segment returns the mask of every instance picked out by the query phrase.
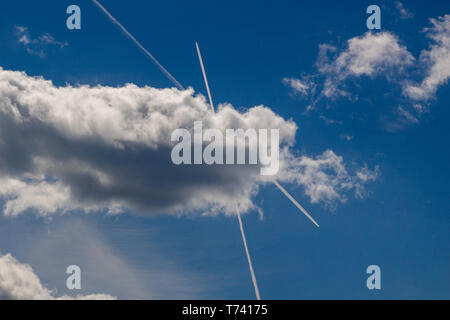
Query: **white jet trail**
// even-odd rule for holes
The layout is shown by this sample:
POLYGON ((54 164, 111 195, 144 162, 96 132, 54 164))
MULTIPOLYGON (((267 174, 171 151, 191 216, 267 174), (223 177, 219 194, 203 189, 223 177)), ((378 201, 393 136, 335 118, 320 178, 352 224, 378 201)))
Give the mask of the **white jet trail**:
MULTIPOLYGON (((302 213, 306 215, 318 228, 319 226, 317 223, 307 211, 289 194, 276 180, 272 180, 275 184, 283 193, 285 195, 289 198, 288 199, 292 201, 296 207, 300 209, 302 213)), ((197 41, 196 43, 196 47, 201 67, 206 87, 211 107, 213 112, 214 112, 214 107, 212 99, 208 82, 203 62, 199 47, 197 41)))
POLYGON ((294 205, 301 210, 303 214, 307 216, 318 228, 319 226, 318 224, 307 211, 290 195, 276 180, 272 180, 275 184, 291 202, 293 202, 294 205))
MULTIPOLYGON (((274 181, 275 185, 294 203, 297 207, 298 208, 318 227, 320 226, 317 223, 307 211, 289 194, 275 179, 274 181)), ((197 41, 196 43, 196 47, 201 67, 206 87, 211 107, 213 112, 214 112, 214 107, 211 95, 207 78, 202 58, 199 47, 197 41)))
POLYGON ((204 79, 211 107, 213 112, 214 112, 214 105, 212 99, 208 82, 204 66, 203 61, 199 47, 197 41, 196 43, 196 47, 200 63, 204 79))
POLYGON ((236 210, 238 217, 239 224, 243 242, 245 249, 249 266, 250 271, 253 284, 257 300, 261 300, 261 299, 257 282, 252 263, 250 255, 248 248, 246 239, 244 231, 240 213, 237 202, 236 205, 236 210))
MULTIPOLYGON (((240 213, 237 202, 235 203, 236 210, 239 222, 241 233, 247 257, 248 262, 255 293, 257 300, 261 300, 260 295, 251 259, 247 244, 240 213)), ((319 227, 318 223, 311 216, 293 197, 274 179, 273 182, 292 203, 304 214, 318 227, 319 227)), ((213 112, 215 111, 205 70, 202 58, 199 47, 196 41, 196 47, 202 71, 210 103, 211 108, 213 112)))
MULTIPOLYGON (((235 204, 241 233, 244 246, 248 262, 255 293, 257 300, 261 300, 260 294, 258 286, 251 259, 247 244, 240 213, 237 201, 235 204)), ((206 74, 204 67, 202 58, 199 47, 196 41, 196 46, 199 59, 204 79, 208 94, 210 105, 213 113, 215 112, 214 105, 212 99, 206 74)))
POLYGON ((175 86, 180 90, 184 90, 184 87, 168 72, 150 52, 146 49, 143 46, 132 34, 128 32, 122 24, 117 20, 96 0, 92 0, 93 3, 100 8, 101 11, 106 14, 113 23, 120 28, 125 35, 134 42, 143 53, 158 67, 175 86))
MULTIPOLYGON (((179 90, 184 90, 184 87, 170 74, 148 50, 144 48, 134 36, 126 30, 124 26, 117 20, 96 0, 92 0, 94 4, 98 6, 110 19, 115 24, 119 27, 128 38, 132 40, 145 55, 154 62, 154 63, 172 82, 179 90)), ((236 202, 236 209, 237 213, 242 237, 248 261, 251 275, 257 299, 261 300, 259 291, 251 260, 242 223, 240 213, 236 202)), ((276 180, 274 180, 275 185, 309 218, 318 228, 319 226, 313 218, 309 214, 276 180)), ((196 41, 197 51, 199 58, 203 75, 207 90, 211 108, 214 113, 214 107, 205 70, 199 47, 196 41)))

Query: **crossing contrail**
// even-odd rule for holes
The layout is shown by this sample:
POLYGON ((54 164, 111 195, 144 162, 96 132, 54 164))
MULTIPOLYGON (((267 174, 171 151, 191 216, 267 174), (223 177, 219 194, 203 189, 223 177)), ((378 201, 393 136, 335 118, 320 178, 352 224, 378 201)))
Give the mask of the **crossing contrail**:
MULTIPOLYGON (((125 35, 137 45, 137 46, 164 74, 179 90, 184 90, 184 87, 170 74, 148 50, 129 32, 126 29, 118 20, 111 15, 105 7, 96 0, 91 0, 125 35)), ((248 261, 250 271, 257 299, 260 300, 260 295, 248 248, 238 205, 236 202, 236 209, 242 237, 248 261)), ((317 223, 309 214, 276 180, 272 180, 275 184, 308 218, 318 227, 320 226, 317 223)), ((196 46, 205 83, 212 111, 214 111, 214 107, 206 74, 202 58, 198 44, 196 41, 196 46)))
POLYGON ((250 255, 248 248, 246 239, 244 231, 240 213, 237 202, 236 205, 236 210, 238 218, 241 233, 243 242, 245 249, 249 266, 250 271, 253 285, 254 286, 255 294, 257 298, 257 300, 261 300, 261 299, 257 282, 252 263, 250 255))
MULTIPOLYGON (((257 300, 261 300, 260 294, 258 286, 251 259, 247 244, 245 233, 244 231, 240 213, 237 201, 235 204, 241 233, 244 246, 248 262, 255 293, 257 300)), ((195 42, 199 59, 204 79, 205 84, 208 94, 210 104, 212 112, 215 112, 214 105, 212 99, 206 74, 202 58, 199 47, 197 42, 195 42)))
POLYGON ((126 30, 124 26, 107 11, 105 7, 96 0, 91 0, 95 5, 100 8, 101 11, 107 15, 110 20, 117 26, 118 26, 125 35, 136 44, 141 51, 157 66, 174 85, 180 90, 184 90, 184 87, 168 72, 150 52, 146 49, 144 47, 133 35, 126 30))
MULTIPOLYGON (((240 213, 237 202, 235 203, 236 210, 240 227, 241 234, 247 257, 252 280, 257 300, 261 299, 251 259, 247 244, 240 213)), ((311 216, 275 179, 274 178, 273 182, 292 203, 307 217, 318 227, 319 227, 318 223, 311 216)), ((211 108, 213 112, 215 111, 206 74, 200 50, 197 41, 196 43, 196 47, 202 71, 204 80, 208 95, 211 108)))
MULTIPOLYGON (((146 56, 153 61, 156 65, 179 90, 184 90, 184 87, 166 70, 152 54, 141 45, 139 41, 122 26, 100 3, 96 0, 92 0, 94 4, 100 8, 110 19, 110 20, 120 28, 127 37, 131 39, 146 56)), ((276 180, 274 180, 275 185, 295 204, 297 208, 299 208, 318 228, 319 226, 315 221, 309 214, 276 180)), ((209 87, 203 62, 198 44, 196 43, 197 51, 199 58, 207 90, 211 108, 214 112, 214 107, 209 87)))
MULTIPOLYGON (((296 207, 301 210, 301 212, 307 216, 318 228, 319 226, 317 223, 307 211, 278 183, 274 178, 273 182, 291 202, 293 202, 296 207)), ((197 41, 196 43, 196 47, 201 67, 209 99, 212 110, 214 113, 214 105, 212 99, 208 82, 204 66, 203 61, 199 47, 197 41)))

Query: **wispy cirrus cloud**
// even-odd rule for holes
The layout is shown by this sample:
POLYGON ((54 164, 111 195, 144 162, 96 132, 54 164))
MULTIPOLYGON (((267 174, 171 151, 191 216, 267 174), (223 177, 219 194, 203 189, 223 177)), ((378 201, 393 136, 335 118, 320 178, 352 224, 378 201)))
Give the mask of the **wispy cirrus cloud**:
POLYGON ((407 127, 411 126, 411 125, 419 123, 418 115, 413 113, 410 109, 400 105, 395 109, 393 111, 390 119, 386 117, 383 122, 386 131, 391 132, 397 132, 403 130, 407 127))
POLYGON ((414 17, 414 14, 407 9, 401 1, 396 1, 395 4, 395 6, 400 16, 400 18, 404 20, 411 19, 414 17))
POLYGON ((20 44, 24 47, 28 54, 33 55, 39 56, 41 58, 45 58, 46 54, 49 47, 54 47, 63 48, 69 45, 67 42, 63 42, 57 41, 50 33, 45 33, 36 38, 32 38, 28 28, 23 26, 15 26, 14 29, 17 41, 20 44))

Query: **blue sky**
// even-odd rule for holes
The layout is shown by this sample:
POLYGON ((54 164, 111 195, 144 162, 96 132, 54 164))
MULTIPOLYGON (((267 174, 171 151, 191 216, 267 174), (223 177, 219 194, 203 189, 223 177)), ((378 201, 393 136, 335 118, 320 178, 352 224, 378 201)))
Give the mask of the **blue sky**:
MULTIPOLYGON (((295 138, 295 152, 313 157, 329 149, 344 159, 349 168, 357 167, 378 168, 376 180, 366 184, 363 198, 348 194, 346 203, 312 203, 300 185, 285 186, 321 224, 318 230, 271 184, 262 187, 254 200, 265 214, 262 220, 254 209, 243 217, 248 241, 262 297, 268 299, 450 299, 450 255, 449 150, 446 142, 450 136, 448 123, 450 95, 446 82, 441 83, 432 97, 420 102, 427 110, 406 121, 398 110, 413 110, 417 102, 403 94, 404 78, 419 84, 427 70, 419 55, 433 43, 422 29, 432 26, 429 20, 450 13, 448 1, 402 1, 410 16, 402 16, 394 1, 314 1, 310 2, 290 1, 230 1, 219 3, 208 1, 147 2, 132 0, 126 2, 102 0, 104 6, 186 87, 192 86, 197 93, 206 94, 195 50, 195 40, 201 47, 215 103, 230 103, 241 111, 263 103, 283 118, 292 120, 299 126, 295 138), (354 98, 320 96, 312 111, 305 112, 313 98, 296 93, 283 82, 284 78, 312 76, 318 87, 328 74, 319 74, 317 61, 321 44, 334 45, 337 55, 347 50, 347 40, 366 35, 366 7, 371 4, 380 5, 382 30, 372 33, 390 32, 415 60, 404 73, 395 69, 399 63, 385 69, 382 64, 371 76, 350 76, 337 84, 354 98), (381 266, 382 290, 367 290, 365 269, 371 264, 381 266)), ((58 294, 74 294, 65 288, 66 266, 78 264, 83 272, 83 294, 102 292, 122 298, 165 298, 254 299, 254 294, 237 220, 228 216, 174 216, 143 217, 128 213, 114 216, 76 211, 48 219, 25 213, 15 217, 0 217, 0 253, 10 253, 22 263, 29 264, 47 288, 57 289, 58 294)), ((0 14, 0 66, 6 70, 24 71, 31 76, 41 76, 57 85, 123 86, 128 83, 159 88, 173 86, 160 71, 89 1, 45 1, 33 2, 20 0, 3 4, 0 14), (30 53, 18 40, 16 26, 24 26, 32 39, 47 33, 62 44, 44 45, 45 57, 30 53), (82 30, 73 31, 66 29, 66 7, 72 4, 80 5, 82 15, 82 30)))

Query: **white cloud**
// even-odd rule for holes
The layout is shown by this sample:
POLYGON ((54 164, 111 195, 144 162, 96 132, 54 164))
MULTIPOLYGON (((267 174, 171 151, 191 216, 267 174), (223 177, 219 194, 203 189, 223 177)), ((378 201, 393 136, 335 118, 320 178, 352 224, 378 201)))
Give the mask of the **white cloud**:
POLYGON ((428 50, 422 50, 420 57, 420 64, 424 69, 425 77, 419 84, 415 83, 407 82, 403 89, 404 95, 414 100, 420 101, 425 101, 433 98, 439 86, 446 84, 450 76, 450 15, 445 15, 436 19, 432 18, 430 20, 432 27, 425 29, 429 38, 433 40, 433 43, 428 50))
POLYGON ((401 106, 400 105, 397 109, 397 112, 406 122, 411 123, 418 123, 419 120, 413 115, 408 111, 406 110, 401 106))
POLYGON ((304 79, 300 80, 295 78, 283 78, 282 82, 291 88, 295 94, 300 94, 304 96, 308 96, 310 94, 314 94, 315 90, 315 85, 313 81, 308 79, 304 79))
POLYGON ((33 39, 30 35, 27 27, 19 26, 14 26, 16 38, 19 44, 23 45, 28 54, 32 55, 36 55, 44 59, 47 50, 49 46, 55 46, 59 48, 65 48, 68 44, 67 42, 63 42, 57 41, 50 33, 45 33, 38 37, 33 39))
MULTIPOLYGON (((204 96, 195 96, 193 90, 141 88, 131 84, 116 88, 100 86, 57 87, 42 78, 30 77, 24 73, 0 69, 0 196, 5 202, 5 214, 14 216, 28 210, 43 216, 77 210, 116 213, 128 210, 140 215, 152 215, 160 213, 178 214, 196 212, 212 214, 223 212, 234 215, 234 200, 239 201, 243 212, 254 209, 252 198, 258 191, 260 185, 267 183, 267 179, 259 175, 259 169, 254 166, 175 166, 170 159, 170 153, 173 143, 170 139, 172 132, 178 128, 192 129, 194 121, 202 119, 204 128, 216 128, 222 130, 235 128, 276 128, 280 130, 280 142, 287 150, 294 145, 297 126, 292 120, 285 120, 266 107, 258 105, 241 114, 229 104, 220 105, 216 113, 209 112, 204 96)), ((302 186, 299 179, 293 180, 287 177, 298 173, 288 162, 296 159, 288 150, 280 159, 290 171, 279 180, 293 181, 302 186)), ((313 197, 307 188, 306 192, 315 203, 322 198, 317 195, 313 197)), ((345 190, 333 190, 336 194, 345 190)))
MULTIPOLYGON (((86 212, 100 211, 106 209, 103 205, 89 204, 79 205, 77 202, 73 201, 69 187, 57 181, 47 182, 44 177, 41 178, 29 179, 23 180, 11 178, 3 178, 0 187, 0 195, 7 199, 4 208, 4 214, 7 216, 15 216, 27 210, 34 210, 40 216, 46 216, 58 212, 63 213, 78 210, 86 212)), ((107 212, 112 214, 121 212, 119 205, 115 206, 112 202, 108 208, 106 208, 107 212)))
POLYGON ((404 20, 413 18, 414 15, 408 10, 407 10, 402 2, 396 0, 395 5, 400 15, 400 18, 404 20))
POLYGON ((287 162, 288 168, 281 173, 285 175, 284 180, 293 182, 304 187, 306 195, 310 197, 312 203, 323 202, 333 206, 336 201, 346 202, 347 198, 344 191, 354 190, 357 197, 362 197, 365 192, 363 185, 368 182, 376 180, 378 173, 378 167, 373 172, 365 167, 358 170, 353 174, 349 173, 348 169, 344 164, 343 157, 336 155, 332 150, 326 150, 324 153, 314 158, 305 156, 298 158, 293 157, 287 162))
MULTIPOLYGON (((418 117, 416 116, 410 111, 403 106, 399 105, 393 112, 393 119, 384 119, 384 126, 387 131, 391 132, 395 132, 403 130, 410 125, 418 123, 419 121, 418 117)), ((415 112, 420 114, 419 110, 415 112)))
POLYGON ((293 78, 286 78, 282 81, 288 85, 296 92, 305 96, 309 94, 311 98, 312 107, 322 98, 334 99, 341 97, 352 98, 352 94, 346 90, 346 84, 347 80, 360 78, 364 76, 372 78, 379 76, 383 76, 388 80, 401 74, 407 67, 413 64, 414 58, 394 34, 385 31, 376 33, 368 32, 361 36, 351 38, 347 42, 347 46, 343 50, 339 51, 337 47, 327 44, 323 44, 319 45, 319 54, 316 63, 318 74, 314 76, 318 80, 314 83, 311 79, 311 76, 302 78, 302 80, 293 78))
POLYGON ((346 134, 340 134, 340 138, 344 140, 349 141, 353 140, 354 137, 350 135, 346 134))
POLYGON ((371 76, 376 75, 388 71, 392 68, 399 68, 412 63, 414 59, 404 46, 400 45, 397 37, 391 33, 388 32, 374 33, 369 32, 362 36, 353 38, 348 41, 348 48, 339 54, 334 63, 336 71, 341 77, 354 76, 360 76, 364 75, 371 76))
POLYGON ((106 294, 79 295, 75 297, 71 297, 66 295, 59 297, 54 297, 53 292, 45 287, 29 265, 20 263, 10 254, 0 255, 0 300, 111 300, 116 298, 106 294))
MULTIPOLYGON (((311 101, 306 110, 318 110, 319 102, 325 99, 329 101, 344 98, 353 101, 359 100, 358 94, 348 88, 358 87, 357 80, 363 77, 375 78, 382 77, 402 90, 403 98, 395 103, 403 105, 392 111, 397 119, 386 121, 389 115, 382 115, 387 131, 398 131, 413 123, 418 123, 422 114, 429 111, 429 100, 434 98, 439 87, 447 84, 450 77, 450 15, 430 19, 431 27, 423 29, 432 41, 428 49, 422 50, 419 58, 415 59, 395 34, 386 31, 378 32, 368 32, 363 35, 349 39, 345 48, 341 49, 329 44, 320 44, 318 57, 316 62, 317 74, 310 76, 304 76, 300 79, 290 78, 282 80, 298 93, 304 96, 308 95, 311 101), (314 78, 314 92, 307 92, 308 87, 303 80, 314 78), (418 73, 423 73, 423 79, 419 82, 411 79, 418 73)), ((403 18, 411 16, 400 1, 395 4, 403 18)))
POLYGON ((348 40, 347 47, 330 61, 328 52, 336 51, 336 48, 326 45, 320 46, 319 58, 317 64, 319 72, 325 76, 325 83, 322 93, 325 97, 330 98, 340 96, 348 96, 349 94, 340 88, 348 78, 358 78, 364 76, 373 77, 382 75, 388 78, 392 75, 400 72, 406 67, 413 63, 414 58, 403 45, 400 44, 398 38, 393 34, 389 32, 384 32, 376 33, 368 32, 361 36, 352 38, 348 40))

